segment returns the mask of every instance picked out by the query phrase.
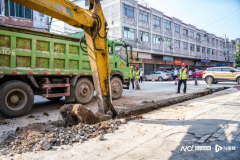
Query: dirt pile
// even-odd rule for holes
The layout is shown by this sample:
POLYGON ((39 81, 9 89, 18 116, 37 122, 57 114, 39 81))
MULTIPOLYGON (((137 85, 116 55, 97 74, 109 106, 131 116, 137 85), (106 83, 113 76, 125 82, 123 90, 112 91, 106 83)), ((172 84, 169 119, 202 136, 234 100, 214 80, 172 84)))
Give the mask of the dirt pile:
MULTIPOLYGON (((143 116, 130 116, 132 117, 122 119, 118 119, 110 120, 90 125, 88 124, 83 124, 83 123, 75 125, 71 127, 59 127, 59 122, 43 123, 34 123, 22 128, 17 128, 15 132, 11 131, 11 135, 7 135, 2 143, 2 147, 0 147, 0 156, 3 150, 5 154, 7 153, 12 155, 15 154, 19 154, 27 152, 36 152, 42 150, 46 150, 53 149, 54 146, 68 145, 72 145, 74 143, 81 143, 91 138, 97 137, 99 141, 104 139, 104 135, 108 133, 112 133, 116 130, 118 130, 120 125, 125 123, 130 120, 137 119, 143 119, 143 116)), ((63 126, 63 120, 60 125, 63 126)))

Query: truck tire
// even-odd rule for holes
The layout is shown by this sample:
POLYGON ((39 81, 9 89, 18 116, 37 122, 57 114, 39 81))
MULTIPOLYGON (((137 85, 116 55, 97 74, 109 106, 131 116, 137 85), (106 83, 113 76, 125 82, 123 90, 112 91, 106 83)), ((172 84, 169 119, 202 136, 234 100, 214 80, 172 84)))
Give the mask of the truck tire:
POLYGON ((117 77, 113 77, 111 80, 111 84, 112 98, 113 100, 118 99, 121 97, 123 90, 123 85, 121 79, 117 77))
POLYGON ((55 102, 60 100, 62 97, 54 97, 50 98, 46 98, 51 101, 55 101, 55 102))
POLYGON ((92 100, 94 92, 94 88, 92 82, 87 78, 81 78, 83 79, 79 79, 76 84, 75 89, 75 95, 76 101, 77 103, 86 104, 90 102, 92 100))
POLYGON ((5 83, 0 86, 0 111, 4 114, 10 117, 15 117, 22 116, 28 113, 31 109, 34 102, 34 95, 33 91, 29 85, 21 81, 16 80, 12 80, 5 83))

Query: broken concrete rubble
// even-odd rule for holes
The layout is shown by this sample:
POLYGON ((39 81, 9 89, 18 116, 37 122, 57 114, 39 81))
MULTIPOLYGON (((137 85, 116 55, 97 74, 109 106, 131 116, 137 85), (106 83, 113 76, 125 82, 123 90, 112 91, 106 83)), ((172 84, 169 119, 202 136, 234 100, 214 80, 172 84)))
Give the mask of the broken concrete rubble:
POLYGON ((48 123, 34 123, 29 125, 25 127, 17 128, 16 131, 13 131, 6 133, 2 136, 2 140, 0 146, 0 150, 3 145, 1 152, 1 154, 19 154, 29 152, 36 152, 42 150, 50 150, 53 146, 70 145, 74 143, 81 143, 91 138, 96 138, 101 141, 104 140, 104 135, 108 133, 112 133, 119 128, 120 125, 125 123, 130 120, 137 119, 143 119, 143 116, 133 116, 123 119, 118 119, 101 122, 92 125, 81 123, 77 124, 70 127, 63 127, 65 122, 61 121, 48 123))

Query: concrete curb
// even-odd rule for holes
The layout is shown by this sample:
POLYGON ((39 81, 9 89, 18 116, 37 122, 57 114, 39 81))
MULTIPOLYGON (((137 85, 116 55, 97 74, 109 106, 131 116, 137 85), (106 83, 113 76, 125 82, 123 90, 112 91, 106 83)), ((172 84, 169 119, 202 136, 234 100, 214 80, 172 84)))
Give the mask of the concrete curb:
POLYGON ((185 101, 194 99, 208 95, 209 95, 215 92, 221 91, 229 88, 227 87, 220 87, 216 88, 207 88, 203 91, 195 92, 197 93, 192 93, 178 97, 168 99, 154 102, 150 104, 146 104, 139 106, 132 107, 124 110, 125 111, 118 111, 118 116, 115 118, 127 117, 133 115, 137 115, 145 113, 161 108, 175 104, 177 104, 185 101))

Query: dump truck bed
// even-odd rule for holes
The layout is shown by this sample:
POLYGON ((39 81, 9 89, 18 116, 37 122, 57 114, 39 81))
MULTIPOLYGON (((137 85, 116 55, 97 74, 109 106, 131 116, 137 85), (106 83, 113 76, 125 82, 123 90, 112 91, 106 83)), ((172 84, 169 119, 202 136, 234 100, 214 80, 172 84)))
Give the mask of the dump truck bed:
MULTIPOLYGON (((62 75, 91 74, 91 68, 89 60, 88 53, 81 50, 79 44, 79 38, 49 33, 50 32, 43 32, 25 28, 8 26, 4 25, 0 25, 0 73, 6 75, 17 74, 21 75, 22 74, 45 75, 47 74, 52 75, 62 75)), ((82 47, 86 49, 86 45, 82 47)))

